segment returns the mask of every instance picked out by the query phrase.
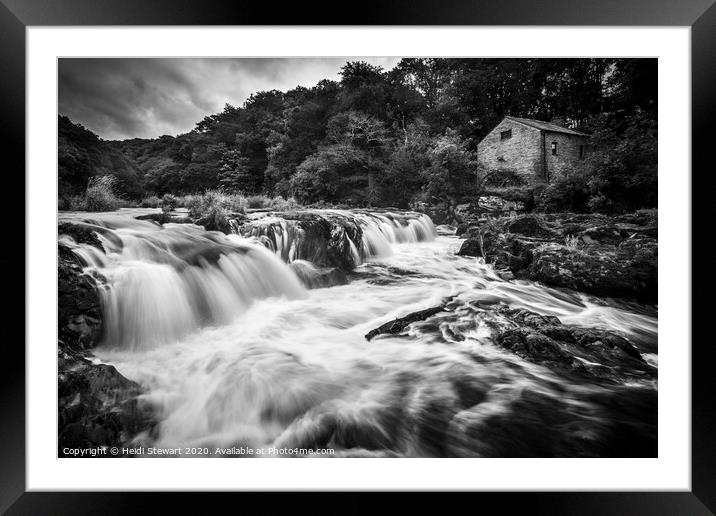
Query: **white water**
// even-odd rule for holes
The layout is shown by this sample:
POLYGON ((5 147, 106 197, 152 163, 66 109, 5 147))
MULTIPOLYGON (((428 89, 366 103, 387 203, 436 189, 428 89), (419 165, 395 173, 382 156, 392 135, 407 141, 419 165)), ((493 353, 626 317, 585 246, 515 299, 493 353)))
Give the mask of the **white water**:
MULTIPOLYGON (((381 213, 359 212, 351 212, 344 210, 315 210, 307 213, 320 214, 333 220, 337 219, 359 224, 362 230, 362 240, 355 241, 346 235, 353 264, 358 265, 367 260, 390 256, 393 252, 393 245, 401 243, 415 243, 433 240, 436 234, 431 220, 427 215, 416 213, 403 213, 385 212, 381 213)), ((306 258, 301 256, 301 246, 307 237, 299 222, 282 218, 278 216, 267 216, 253 222, 253 227, 248 235, 256 239, 287 263, 306 258)))
MULTIPOLYGON (((216 446, 333 447, 409 456, 484 454, 484 444, 467 437, 489 417, 510 412, 512 404, 528 391, 566 404, 568 410, 599 426, 598 410, 584 396, 603 388, 566 382, 546 368, 525 361, 491 344, 491 330, 471 307, 480 301, 499 302, 558 317, 565 323, 620 331, 656 361, 656 315, 641 307, 611 303, 575 293, 567 293, 524 281, 504 281, 478 259, 455 256, 462 240, 424 229, 425 219, 402 225, 361 213, 354 215, 363 228, 364 239, 354 244, 363 250, 365 263, 356 269, 348 285, 310 290, 303 288, 292 269, 255 239, 209 233, 195 226, 165 225, 164 229, 147 222, 104 218, 106 257, 83 246, 75 250, 110 280, 105 300, 106 342, 95 355, 147 389, 145 399, 157 409, 161 420, 155 436, 141 438, 157 446, 216 446), (381 336, 367 342, 363 335, 384 322, 436 304, 452 295, 464 307, 410 326, 409 337, 381 336), (461 400, 462 385, 484 397, 474 406, 461 400)), ((636 389, 654 389, 648 383, 636 389)))

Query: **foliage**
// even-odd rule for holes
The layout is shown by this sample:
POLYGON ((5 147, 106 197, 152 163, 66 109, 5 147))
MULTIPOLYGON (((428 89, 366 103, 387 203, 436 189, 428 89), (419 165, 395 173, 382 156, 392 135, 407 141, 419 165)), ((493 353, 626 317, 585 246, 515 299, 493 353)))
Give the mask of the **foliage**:
POLYGON ((208 190, 202 194, 191 196, 188 200, 187 209, 188 207, 190 215, 194 218, 202 218, 208 216, 212 217, 217 214, 226 214, 230 212, 244 213, 247 206, 246 198, 239 194, 230 194, 218 188, 213 190, 208 190))
POLYGON ((576 250, 580 247, 580 238, 576 235, 568 235, 565 239, 565 246, 571 249, 576 250))
POLYGON ((178 201, 177 197, 171 194, 166 194, 162 197, 161 204, 161 208, 164 213, 168 213, 176 209, 177 205, 178 205, 178 201))
POLYGON ((82 194, 87 186, 89 180, 94 177, 111 176, 116 178, 111 187, 119 193, 139 199, 142 191, 141 180, 141 173, 136 164, 113 146, 113 142, 109 142, 102 140, 95 134, 80 125, 72 123, 67 117, 59 116, 58 121, 58 197, 67 197, 82 194))
POLYGON ((107 175, 103 176, 90 177, 84 194, 73 196, 69 199, 69 209, 76 211, 89 211, 93 212, 112 211, 127 205, 125 201, 116 195, 115 191, 117 180, 114 176, 107 175))
POLYGON ((140 202, 138 206, 145 208, 159 208, 162 202, 162 199, 155 195, 154 195, 143 198, 140 202))
POLYGON ((556 179, 545 191, 541 200, 541 206, 547 211, 610 212, 623 212, 657 205, 658 195, 657 160, 658 154, 656 121, 641 110, 628 117, 614 118, 602 115, 591 119, 590 124, 593 129, 591 142, 595 149, 587 158, 583 166, 556 179))
POLYGON ((468 59, 406 58, 390 71, 359 61, 345 63, 338 81, 324 80, 312 87, 300 86, 285 92, 274 90, 253 93, 241 107, 227 104, 221 112, 205 117, 188 134, 108 142, 64 117, 59 117, 59 193, 67 205, 71 196, 81 195, 91 177, 111 175, 117 178, 116 191, 136 200, 151 194, 177 196, 177 205, 241 211, 250 205, 270 210, 292 198, 304 203, 338 205, 407 207, 416 202, 438 202, 449 208, 479 195, 499 191, 545 210, 606 211, 656 205, 656 173, 657 67, 655 59, 468 59), (517 173, 480 170, 476 165, 475 152, 478 143, 506 114, 562 123, 591 133, 596 148, 581 166, 545 186, 524 183, 517 173), (230 209, 224 201, 234 196, 230 209))

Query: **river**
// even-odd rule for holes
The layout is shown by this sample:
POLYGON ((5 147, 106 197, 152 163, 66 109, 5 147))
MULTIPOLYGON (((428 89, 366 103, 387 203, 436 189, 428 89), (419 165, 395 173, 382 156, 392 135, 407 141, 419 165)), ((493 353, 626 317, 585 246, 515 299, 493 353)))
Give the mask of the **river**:
MULTIPOLYGON (((137 442, 158 447, 207 447, 213 451, 216 447, 333 448, 338 456, 517 456, 551 454, 607 454, 625 412, 631 414, 627 432, 655 434, 651 407, 639 413, 643 397, 656 392, 656 379, 630 379, 611 386, 579 381, 522 359, 494 344, 485 313, 498 302, 558 318, 565 324, 614 330, 630 340, 650 364, 657 366, 657 316, 654 308, 593 297, 521 280, 505 281, 479 259, 455 255, 462 242, 450 227, 435 227, 425 215, 339 212, 362 226, 363 238, 350 250, 358 265, 347 273, 347 283, 309 289, 305 280, 315 266, 287 252, 292 243, 284 227, 281 246, 261 238, 208 232, 193 224, 158 224, 133 219, 134 212, 97 216, 93 221, 107 254, 81 244, 74 250, 88 265, 106 277, 110 286, 103 294, 105 333, 102 345, 94 350, 95 357, 146 388, 143 399, 154 407, 160 422, 151 434, 137 436, 137 442), (450 308, 408 327, 402 335, 381 335, 368 341, 365 333, 398 317, 439 304, 451 297, 450 308), (616 400, 628 407, 611 410, 616 400), (600 446, 574 444, 600 441, 600 446)), ((89 216, 68 214, 63 217, 76 221, 89 216)))

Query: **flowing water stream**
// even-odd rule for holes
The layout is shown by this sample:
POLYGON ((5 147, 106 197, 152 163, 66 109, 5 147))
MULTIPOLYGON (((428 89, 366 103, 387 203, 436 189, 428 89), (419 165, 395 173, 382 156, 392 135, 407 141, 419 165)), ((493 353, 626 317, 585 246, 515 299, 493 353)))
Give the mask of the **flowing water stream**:
MULTIPOLYGON (((627 337, 653 366, 657 364, 657 319, 655 309, 553 289, 529 281, 505 281, 479 259, 455 255, 462 242, 446 227, 435 228, 425 215, 325 212, 353 220, 362 230, 362 238, 348 247, 357 266, 349 274, 347 284, 309 289, 296 273, 317 268, 296 255, 297 229, 279 218, 264 221, 275 230, 254 232, 254 236, 225 235, 188 224, 156 224, 123 215, 103 216, 92 223, 108 253, 68 242, 85 262, 107 278, 109 286, 104 293, 105 342, 95 350, 95 356, 146 388, 145 400, 155 408, 160 422, 151 435, 138 436, 139 442, 164 447, 215 447, 333 448, 339 456, 512 456, 583 453, 580 443, 605 442, 605 454, 625 412, 635 417, 626 433, 655 433, 655 428, 638 414, 644 397, 656 392, 656 380, 631 380, 608 387, 567 378, 497 347, 479 306, 500 303, 558 317, 564 324, 611 329, 627 337), (451 309, 409 326, 405 335, 364 338, 367 332, 394 318, 437 305, 452 295, 451 309)), ((603 448, 584 445, 586 456, 603 448)))

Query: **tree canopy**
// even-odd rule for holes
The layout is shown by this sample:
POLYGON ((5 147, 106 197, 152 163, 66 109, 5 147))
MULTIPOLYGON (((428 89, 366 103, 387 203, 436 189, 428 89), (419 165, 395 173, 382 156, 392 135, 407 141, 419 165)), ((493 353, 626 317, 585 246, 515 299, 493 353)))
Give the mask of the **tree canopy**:
POLYGON ((657 60, 651 59, 469 59, 404 58, 390 71, 359 61, 347 62, 341 69, 339 81, 323 80, 310 88, 300 87, 284 92, 273 90, 253 93, 240 108, 227 104, 222 112, 207 116, 185 135, 107 142, 63 116, 59 117, 59 153, 60 195, 71 195, 83 189, 91 176, 115 175, 121 192, 130 197, 191 193, 220 187, 233 192, 291 195, 304 202, 330 202, 364 206, 407 206, 415 200, 457 202, 470 195, 480 171, 475 159, 476 144, 506 115, 554 121, 594 134, 602 152, 589 161, 591 184, 582 184, 583 206, 601 195, 628 206, 655 203, 656 177, 657 60), (637 193, 642 188, 651 189, 646 197, 637 193))

